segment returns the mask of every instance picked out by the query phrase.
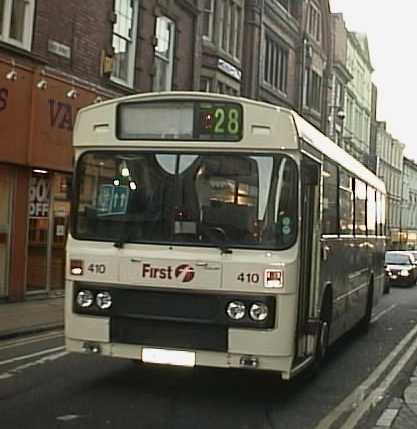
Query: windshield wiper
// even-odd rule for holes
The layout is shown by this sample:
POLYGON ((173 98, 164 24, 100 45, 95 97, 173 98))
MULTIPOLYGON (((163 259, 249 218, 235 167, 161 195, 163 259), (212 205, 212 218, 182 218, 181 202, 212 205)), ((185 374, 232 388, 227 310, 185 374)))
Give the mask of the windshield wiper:
POLYGON ((204 232, 210 240, 209 243, 214 245, 219 249, 221 250, 221 254, 231 254, 234 252, 229 247, 224 244, 224 242, 226 238, 226 234, 223 229, 224 228, 218 227, 208 227, 206 228, 205 228, 204 232), (219 237, 222 237, 223 241, 220 240, 219 237))

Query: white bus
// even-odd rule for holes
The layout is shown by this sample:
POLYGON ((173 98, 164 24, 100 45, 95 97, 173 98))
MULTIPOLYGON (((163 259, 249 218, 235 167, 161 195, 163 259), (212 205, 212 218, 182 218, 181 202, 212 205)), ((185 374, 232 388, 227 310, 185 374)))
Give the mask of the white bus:
POLYGON ((74 131, 75 165, 71 232, 67 244, 66 315, 66 346, 69 351, 95 353, 153 363, 195 366, 246 368, 275 371, 286 379, 324 357, 329 345, 355 325, 367 329, 373 305, 381 295, 384 282, 384 184, 371 172, 294 112, 277 106, 236 97, 196 92, 170 92, 129 96, 90 106, 79 111, 74 131))

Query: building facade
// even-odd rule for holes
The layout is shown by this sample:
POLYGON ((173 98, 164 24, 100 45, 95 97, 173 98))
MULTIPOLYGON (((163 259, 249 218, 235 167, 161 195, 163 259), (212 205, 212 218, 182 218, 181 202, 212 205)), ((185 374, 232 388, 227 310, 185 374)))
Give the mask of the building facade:
POLYGON ((205 0, 203 6, 202 21, 200 37, 202 42, 201 53, 201 67, 199 88, 203 91, 208 92, 215 92, 233 95, 241 95, 242 69, 242 52, 244 28, 244 14, 245 12, 243 0, 205 0))
POLYGON ((346 117, 345 105, 346 89, 348 83, 353 77, 347 67, 347 54, 348 32, 342 14, 339 13, 331 15, 331 19, 332 29, 331 34, 333 59, 332 64, 331 84, 329 85, 330 95, 329 93, 328 118, 329 127, 328 130, 328 135, 334 142, 343 148, 343 142, 342 137, 344 124, 346 117))
POLYGON ((348 82, 345 98, 345 109, 346 115, 343 139, 345 149, 361 162, 367 165, 369 160, 370 148, 370 128, 372 105, 372 95, 371 76, 373 69, 370 60, 368 44, 366 35, 353 32, 348 32, 347 47, 347 67, 353 78, 348 82))
POLYGON ((245 17, 242 59, 242 95, 251 98, 294 109, 325 133, 328 126, 327 122, 328 88, 331 67, 330 12, 328 0, 310 0, 306 1, 286 0, 251 0, 245 2, 245 17))
POLYGON ((73 157, 71 143, 73 125, 77 111, 84 106, 104 99, 137 92, 168 90, 192 90, 198 88, 200 64, 199 9, 197 0, 149 0, 106 0, 51 2, 47 0, 5 0, 0 3, 0 299, 19 300, 30 294, 47 293, 64 288, 65 244, 68 226, 70 188, 73 157))
POLYGON ((386 221, 387 249, 400 249, 402 200, 402 180, 403 154, 405 146, 393 137, 387 130, 385 122, 377 122, 376 139, 377 163, 377 174, 385 183, 387 192, 386 205, 386 221))
POLYGON ((402 210, 400 224, 401 249, 417 249, 417 165, 414 160, 404 157, 403 162, 402 193, 402 210))

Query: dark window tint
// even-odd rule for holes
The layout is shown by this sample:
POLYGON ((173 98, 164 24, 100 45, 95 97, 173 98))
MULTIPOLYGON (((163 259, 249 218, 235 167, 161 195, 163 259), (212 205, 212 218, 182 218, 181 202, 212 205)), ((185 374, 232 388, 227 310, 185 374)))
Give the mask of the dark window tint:
POLYGON ((376 201, 377 209, 376 222, 377 220, 377 235, 381 236, 385 235, 385 199, 384 195, 379 192, 377 192, 377 197, 376 201))
POLYGON ((340 234, 353 234, 353 197, 352 178, 344 171, 340 171, 339 190, 339 199, 340 221, 340 234))
POLYGON ((323 234, 338 234, 338 219, 337 200, 338 188, 337 167, 328 161, 324 161, 322 174, 323 178, 323 228, 322 230, 323 234))
POLYGON ((355 179, 355 235, 362 235, 366 234, 366 185, 358 179, 355 179))
POLYGON ((368 185, 367 192, 367 225, 368 235, 375 235, 376 231, 376 191, 370 187, 368 185))

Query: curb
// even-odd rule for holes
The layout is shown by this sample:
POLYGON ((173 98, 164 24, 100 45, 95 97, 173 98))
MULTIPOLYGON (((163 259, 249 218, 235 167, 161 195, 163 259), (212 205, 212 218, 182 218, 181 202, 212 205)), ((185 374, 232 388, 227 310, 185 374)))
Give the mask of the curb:
POLYGON ((54 322, 56 323, 42 324, 29 327, 16 329, 5 331, 0 331, 0 340, 12 339, 17 337, 34 334, 42 332, 49 331, 57 329, 64 329, 64 322, 54 322))

